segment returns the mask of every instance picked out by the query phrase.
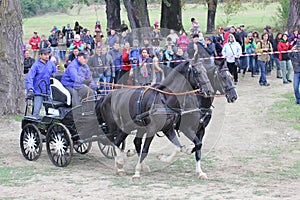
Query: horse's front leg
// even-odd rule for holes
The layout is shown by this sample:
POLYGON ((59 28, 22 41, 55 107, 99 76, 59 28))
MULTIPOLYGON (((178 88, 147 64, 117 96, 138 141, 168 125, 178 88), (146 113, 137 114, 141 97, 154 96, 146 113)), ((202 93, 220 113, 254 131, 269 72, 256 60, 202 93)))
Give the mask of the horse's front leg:
POLYGON ((208 179, 207 174, 202 171, 201 164, 201 156, 202 140, 205 133, 205 128, 203 127, 201 127, 197 134, 197 138, 201 141, 200 149, 198 149, 195 151, 196 165, 196 173, 198 178, 201 179, 208 179))
POLYGON ((141 171, 146 170, 150 170, 148 166, 146 166, 143 162, 145 158, 146 158, 148 154, 149 148, 154 137, 154 134, 147 134, 146 137, 143 147, 143 148, 141 153, 140 151, 139 158, 138 162, 135 168, 135 173, 132 178, 135 180, 138 179, 140 179, 141 173, 141 171))

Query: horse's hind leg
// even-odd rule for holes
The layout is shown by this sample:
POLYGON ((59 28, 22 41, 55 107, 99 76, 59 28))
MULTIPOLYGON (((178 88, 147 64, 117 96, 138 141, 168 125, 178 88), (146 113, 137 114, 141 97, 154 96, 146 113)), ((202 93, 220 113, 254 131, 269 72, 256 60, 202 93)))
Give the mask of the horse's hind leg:
POLYGON ((117 133, 115 140, 114 139, 115 153, 115 163, 118 175, 125 175, 126 173, 124 169, 124 158, 122 150, 119 147, 121 143, 125 140, 128 135, 120 130, 119 133, 118 135, 117 133))
POLYGON ((195 151, 196 165, 196 173, 199 179, 206 179, 208 178, 206 174, 206 173, 203 172, 201 166, 201 156, 202 140, 205 133, 205 128, 203 127, 201 127, 197 134, 197 138, 201 141, 200 149, 198 149, 195 151))

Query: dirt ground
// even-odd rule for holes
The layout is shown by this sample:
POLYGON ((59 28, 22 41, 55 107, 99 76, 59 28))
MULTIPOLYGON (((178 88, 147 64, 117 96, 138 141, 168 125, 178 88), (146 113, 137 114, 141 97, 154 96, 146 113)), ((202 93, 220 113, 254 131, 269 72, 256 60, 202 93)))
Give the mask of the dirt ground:
MULTIPOLYGON (((134 170, 134 166, 137 161, 136 157, 126 159, 125 169, 128 175, 121 177, 115 174, 113 161, 106 158, 101 154, 96 143, 94 143, 91 152, 85 155, 75 153, 70 165, 65 168, 55 167, 48 158, 44 144, 42 154, 37 161, 31 162, 24 159, 19 148, 20 123, 13 120, 0 119, 1 146, 0 153, 0 199, 300 199, 300 132, 293 129, 283 122, 275 120, 268 112, 269 107, 277 101, 283 100, 278 95, 292 90, 292 84, 283 85, 281 80, 269 76, 271 87, 262 87, 257 84, 258 77, 252 78, 247 74, 245 78, 241 78, 237 88, 239 98, 237 102, 233 104, 226 103, 225 98, 217 98, 214 103, 213 119, 207 129, 203 150, 203 158, 202 167, 208 176, 208 180, 200 180, 196 178, 194 157, 181 154, 177 155, 176 160, 169 164, 157 161, 155 157, 160 153, 171 153, 173 148, 165 138, 155 137, 147 163, 151 168, 151 173, 143 173, 140 181, 131 180, 134 170)), ((190 144, 181 136, 183 143, 190 144)), ((127 141, 129 149, 132 138, 127 141)))

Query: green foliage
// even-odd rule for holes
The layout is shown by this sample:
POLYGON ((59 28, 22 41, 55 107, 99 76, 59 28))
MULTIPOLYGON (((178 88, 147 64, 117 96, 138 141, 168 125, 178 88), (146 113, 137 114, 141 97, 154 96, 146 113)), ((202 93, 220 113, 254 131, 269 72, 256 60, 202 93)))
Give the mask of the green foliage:
POLYGON ((224 11, 225 17, 226 18, 222 19, 223 23, 228 25, 230 21, 231 21, 233 16, 234 16, 239 12, 243 10, 243 8, 241 0, 224 0, 222 4, 221 3, 221 8, 222 6, 224 11))
POLYGON ((277 12, 275 12, 275 14, 272 18, 275 23, 276 29, 281 30, 287 30, 288 26, 288 20, 289 12, 290 0, 280 0, 279 2, 279 6, 277 8, 277 12))

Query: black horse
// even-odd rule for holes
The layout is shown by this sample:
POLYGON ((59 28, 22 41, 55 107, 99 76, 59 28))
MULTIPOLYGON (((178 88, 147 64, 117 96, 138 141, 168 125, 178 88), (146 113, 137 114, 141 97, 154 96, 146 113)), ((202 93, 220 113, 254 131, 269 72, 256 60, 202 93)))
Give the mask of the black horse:
POLYGON ((169 139, 179 145, 179 141, 174 141, 173 135, 175 134, 174 125, 183 111, 185 110, 186 94, 191 93, 189 101, 193 102, 194 106, 193 109, 197 108, 197 97, 192 90, 201 89, 203 94, 208 94, 214 92, 207 76, 206 70, 201 64, 193 65, 189 62, 184 62, 179 65, 173 70, 168 75, 161 84, 157 84, 151 87, 146 87, 135 89, 120 89, 106 96, 103 101, 100 111, 101 117, 108 126, 110 134, 109 138, 115 147, 115 162, 118 174, 124 174, 125 172, 123 168, 124 162, 119 146, 133 130, 137 130, 136 137, 134 143, 137 148, 137 152, 139 156, 139 160, 136 166, 134 178, 139 178, 143 162, 148 153, 150 145, 155 134, 159 131, 163 131, 167 137, 171 136, 169 139), (142 137, 147 132, 145 143, 141 152, 141 143, 142 137))
MULTIPOLYGON (((185 151, 188 153, 192 153, 195 152, 196 162, 196 171, 198 178, 203 179, 207 178, 206 174, 202 171, 200 162, 201 158, 201 152, 202 142, 205 132, 206 127, 210 121, 212 112, 211 108, 214 98, 215 94, 219 91, 220 94, 225 95, 228 103, 232 103, 236 101, 238 97, 232 79, 232 77, 227 67, 223 60, 213 67, 206 65, 208 76, 215 92, 209 98, 199 94, 197 96, 198 102, 198 106, 199 110, 185 114, 181 115, 181 119, 176 125, 176 129, 181 131, 194 143, 195 147, 193 149, 185 151), (190 124, 191 120, 197 118, 199 119, 196 123, 190 124), (193 131, 189 129, 194 129, 197 133, 196 135, 192 134, 193 131)), ((157 156, 159 157, 157 158, 165 162, 171 162, 179 151, 177 149, 174 153, 167 157, 164 155, 157 156)), ((174 144, 182 150, 182 146, 172 141, 170 141, 174 144)), ((192 104, 194 102, 188 102, 192 104)))

